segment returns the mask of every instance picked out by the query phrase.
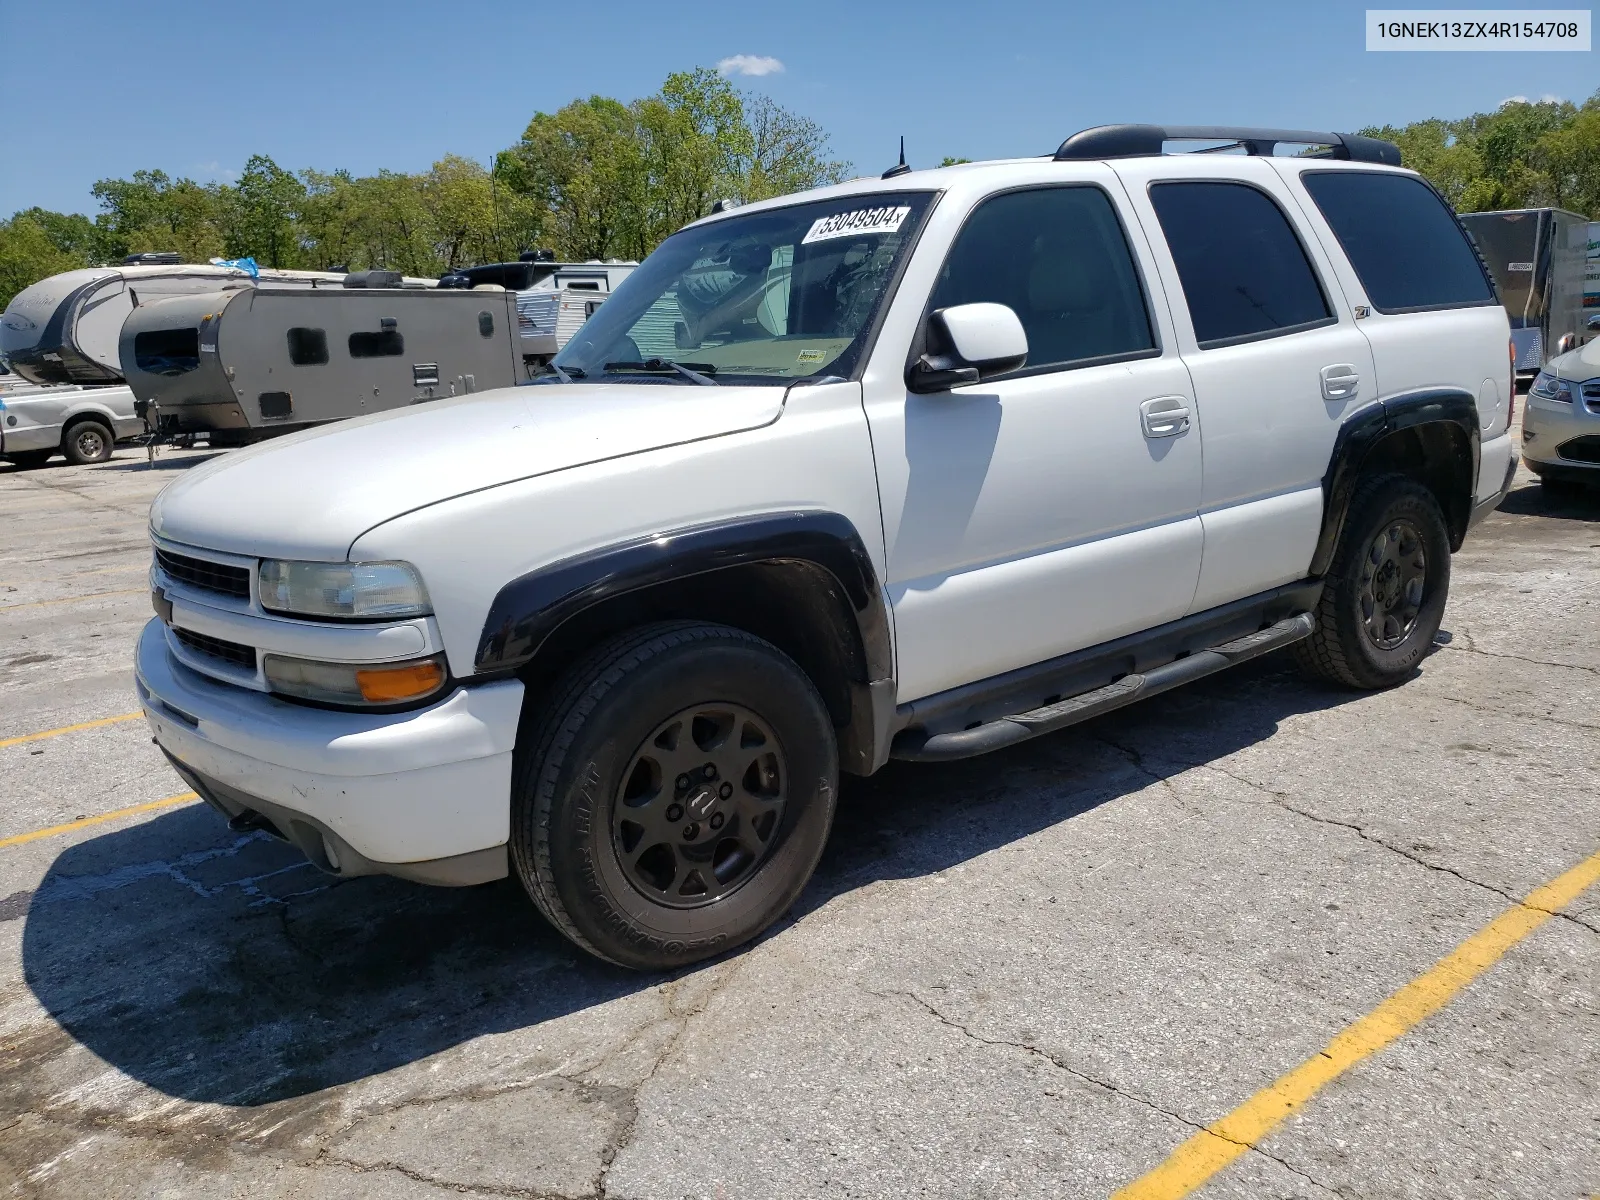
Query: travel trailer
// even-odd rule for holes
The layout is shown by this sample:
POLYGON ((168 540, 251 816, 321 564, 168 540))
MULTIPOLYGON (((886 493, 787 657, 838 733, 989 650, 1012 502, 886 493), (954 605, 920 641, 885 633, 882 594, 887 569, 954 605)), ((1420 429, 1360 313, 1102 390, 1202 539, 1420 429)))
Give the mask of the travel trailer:
POLYGON ((1510 320, 1517 378, 1531 380, 1549 359, 1583 344, 1593 335, 1584 324, 1585 269, 1590 223, 1580 215, 1560 209, 1542 208, 1461 214, 1461 219, 1494 277, 1510 320))
POLYGON ((439 280, 439 288, 481 288, 495 285, 516 293, 520 353, 526 376, 536 375, 619 285, 639 264, 616 260, 561 263, 555 261, 553 251, 526 252, 518 261, 457 269, 439 280))
POLYGON ((281 286, 274 283, 140 299, 120 329, 118 360, 151 431, 161 437, 205 433, 212 445, 238 445, 317 424, 514 384, 519 376, 514 292, 404 287, 400 276, 380 271, 342 276, 338 287, 281 286))
MULTIPOLYGON (((118 350, 122 324, 137 303, 165 296, 212 292, 228 287, 249 287, 259 282, 281 288, 340 287, 345 275, 338 273, 260 269, 257 278, 238 266, 177 263, 175 255, 132 255, 135 260, 115 266, 79 269, 51 276, 17 293, 0 317, 0 352, 20 377, 36 384, 115 384, 123 382, 118 350)), ((416 280, 415 286, 432 286, 431 281, 416 280)))

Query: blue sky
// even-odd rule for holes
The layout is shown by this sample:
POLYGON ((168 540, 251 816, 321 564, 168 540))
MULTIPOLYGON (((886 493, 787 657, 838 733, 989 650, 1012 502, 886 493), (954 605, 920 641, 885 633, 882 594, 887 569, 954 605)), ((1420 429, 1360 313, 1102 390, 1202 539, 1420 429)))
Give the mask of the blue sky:
POLYGON ((1600 84, 1595 53, 1366 53, 1362 3, 1239 4, 946 2, 638 3, 628 0, 550 4, 455 0, 448 3, 278 0, 272 4, 0 0, 0 39, 10 71, 0 145, 0 215, 32 205, 93 213, 92 182, 150 166, 200 179, 229 178, 252 153, 266 153, 284 167, 419 170, 449 151, 484 160, 516 139, 532 114, 594 92, 629 99, 655 90, 668 72, 740 57, 777 60, 782 68, 734 79, 819 122, 832 136, 832 151, 864 173, 891 165, 902 133, 912 165, 933 165, 945 154, 977 158, 1049 152, 1070 131, 1106 122, 1247 123, 1334 130, 1492 109, 1508 96, 1584 98, 1600 84))

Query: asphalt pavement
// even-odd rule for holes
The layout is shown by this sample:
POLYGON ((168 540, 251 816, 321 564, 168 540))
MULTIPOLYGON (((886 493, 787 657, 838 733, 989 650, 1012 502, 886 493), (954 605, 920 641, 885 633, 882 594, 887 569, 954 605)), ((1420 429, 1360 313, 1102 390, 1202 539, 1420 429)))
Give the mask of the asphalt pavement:
POLYGON ((671 977, 631 974, 590 961, 544 924, 513 881, 454 892, 371 878, 336 883, 263 834, 238 835, 189 797, 135 714, 130 660, 148 613, 146 507, 160 487, 209 452, 122 452, 108 464, 0 473, 0 1195, 53 1198, 514 1196, 663 1200, 787 1197, 1309 1197, 1473 1197, 1586 1200, 1600 1192, 1600 892, 1600 787, 1600 500, 1555 505, 1528 475, 1457 556, 1444 636, 1415 679, 1389 693, 1355 694, 1304 682, 1276 655, 1064 733, 956 765, 893 764, 871 780, 847 780, 829 850, 793 915, 752 948, 671 977))

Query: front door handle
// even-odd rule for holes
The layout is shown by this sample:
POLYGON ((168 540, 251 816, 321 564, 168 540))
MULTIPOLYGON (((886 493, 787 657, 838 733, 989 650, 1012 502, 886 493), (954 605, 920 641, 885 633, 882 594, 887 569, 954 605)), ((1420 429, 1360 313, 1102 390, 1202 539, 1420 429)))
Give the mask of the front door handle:
POLYGON ((1321 389, 1324 399, 1330 401, 1349 399, 1358 393, 1360 382, 1360 377, 1355 366, 1351 364, 1332 364, 1320 370, 1321 389))
POLYGON ((1146 400, 1140 404, 1141 424, 1146 438, 1161 438, 1177 436, 1187 431, 1190 426, 1190 411, 1188 398, 1181 396, 1165 396, 1146 400))

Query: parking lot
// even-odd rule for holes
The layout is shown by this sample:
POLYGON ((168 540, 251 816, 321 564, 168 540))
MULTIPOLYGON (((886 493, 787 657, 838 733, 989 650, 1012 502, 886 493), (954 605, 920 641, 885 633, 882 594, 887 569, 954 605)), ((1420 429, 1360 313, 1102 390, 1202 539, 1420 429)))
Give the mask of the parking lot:
POLYGON ((1516 1197, 1583 1200, 1600 1193, 1600 896, 1600 750, 1600 503, 1553 506, 1528 474, 1458 557, 1441 644, 1404 688, 1359 696, 1305 683, 1276 655, 1068 732, 951 766, 894 764, 871 780, 848 780, 823 866, 790 919, 749 950, 668 979, 630 974, 588 960, 542 922, 513 881, 452 892, 370 877, 336 884, 264 834, 237 835, 187 793, 132 710, 131 645, 149 614, 145 510, 157 489, 210 452, 122 452, 103 466, 0 472, 0 1192, 38 1197, 595 1197, 660 1200, 783 1197, 1108 1197, 1355 1197, 1516 1197))

